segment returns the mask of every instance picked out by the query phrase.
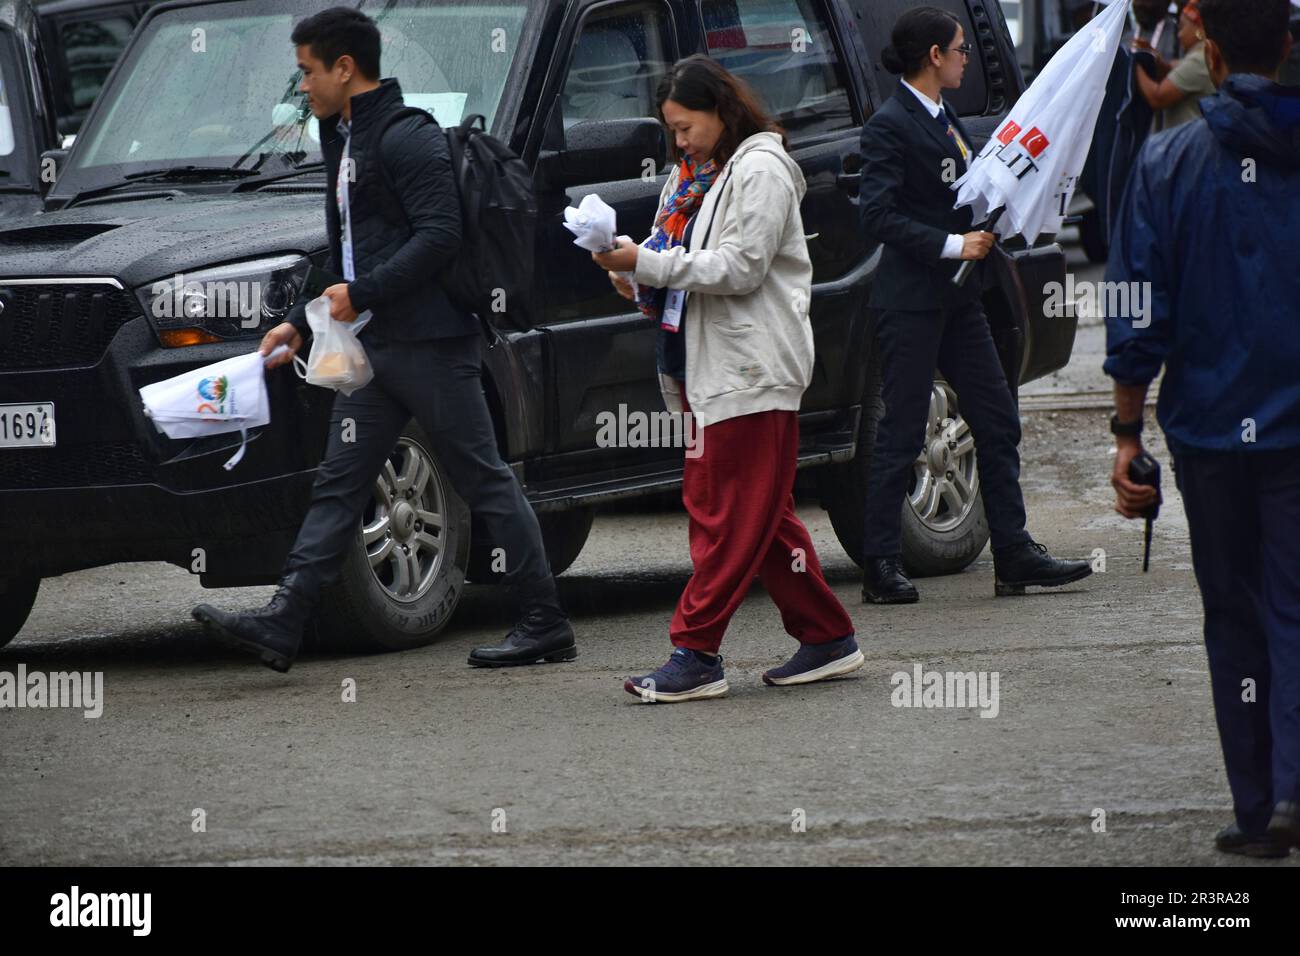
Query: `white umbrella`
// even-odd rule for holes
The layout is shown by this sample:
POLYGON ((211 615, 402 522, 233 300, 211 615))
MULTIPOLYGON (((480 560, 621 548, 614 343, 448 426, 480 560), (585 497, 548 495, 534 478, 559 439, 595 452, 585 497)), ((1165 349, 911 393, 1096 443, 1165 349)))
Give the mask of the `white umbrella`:
POLYGON ((268 424, 270 416, 264 373, 265 362, 289 349, 282 345, 267 356, 254 352, 195 369, 139 389, 145 413, 162 433, 172 439, 199 437, 238 431, 243 437, 240 448, 223 466, 228 471, 241 461, 246 448, 248 429, 268 424))
MULTIPOLYGON (((1040 234, 1059 231, 1087 157, 1116 53, 1120 45, 1131 0, 1115 0, 1097 17, 1073 36, 1051 59, 1015 105, 968 170, 952 187, 957 193, 956 207, 971 206, 975 222, 985 222, 1002 237, 1019 234, 1032 244, 1040 234)), ((969 272, 969 262, 954 281, 960 284, 969 272)))

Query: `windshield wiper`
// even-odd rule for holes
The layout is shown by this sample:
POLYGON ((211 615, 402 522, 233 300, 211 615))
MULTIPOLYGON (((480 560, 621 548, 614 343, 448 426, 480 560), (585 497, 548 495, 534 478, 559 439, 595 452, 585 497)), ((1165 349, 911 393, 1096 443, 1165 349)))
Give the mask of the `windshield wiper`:
POLYGON ((233 167, 186 165, 137 172, 126 174, 122 177, 123 181, 147 181, 155 179, 177 179, 202 178, 213 175, 224 175, 240 178, 255 175, 257 171, 233 167))
POLYGON ((83 200, 110 194, 124 187, 138 183, 162 180, 200 180, 221 176, 226 176, 241 179, 257 174, 248 170, 222 166, 201 166, 192 165, 174 166, 125 174, 118 182, 77 192, 69 199, 66 205, 70 207, 83 200))
POLYGON ((254 179, 243 182, 234 188, 239 191, 244 191, 248 189, 256 189, 268 184, 313 172, 319 172, 324 170, 326 164, 322 161, 315 161, 298 164, 285 171, 271 174, 259 175, 254 179))

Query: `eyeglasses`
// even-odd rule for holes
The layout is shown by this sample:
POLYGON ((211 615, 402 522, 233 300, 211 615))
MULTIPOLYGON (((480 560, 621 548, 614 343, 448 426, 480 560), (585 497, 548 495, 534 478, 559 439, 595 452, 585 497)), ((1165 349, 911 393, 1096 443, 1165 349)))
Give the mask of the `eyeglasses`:
POLYGON ((956 52, 965 57, 969 57, 973 49, 972 44, 966 43, 958 47, 948 49, 944 52, 956 52))

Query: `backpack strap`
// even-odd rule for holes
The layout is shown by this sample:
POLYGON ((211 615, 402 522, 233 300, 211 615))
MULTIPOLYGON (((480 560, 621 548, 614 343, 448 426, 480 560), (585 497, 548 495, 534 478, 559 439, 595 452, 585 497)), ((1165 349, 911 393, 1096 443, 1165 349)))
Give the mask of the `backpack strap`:
POLYGON ((396 218, 409 228, 409 223, 398 199, 395 186, 383 161, 382 150, 383 138, 392 126, 401 121, 410 118, 415 118, 436 124, 436 120, 425 110, 415 107, 403 107, 390 115, 380 128, 374 143, 375 159, 378 170, 378 182, 380 186, 380 200, 387 218, 391 219, 396 218))

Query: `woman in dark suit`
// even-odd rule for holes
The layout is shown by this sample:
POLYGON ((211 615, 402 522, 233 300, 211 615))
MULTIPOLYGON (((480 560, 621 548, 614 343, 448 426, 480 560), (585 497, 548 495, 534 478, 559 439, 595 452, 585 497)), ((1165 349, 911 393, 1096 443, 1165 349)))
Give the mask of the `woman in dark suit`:
MULTIPOLYGON (((959 88, 970 50, 958 19, 934 7, 917 7, 900 16, 880 61, 891 73, 904 74, 895 94, 879 108, 863 128, 860 211, 866 235, 884 246, 869 304, 877 313, 876 333, 882 354, 884 411, 870 462, 866 505, 864 602, 887 604, 916 602, 918 593, 901 569, 901 508, 924 437, 935 368, 955 390, 978 447, 978 473, 993 546, 996 594, 1022 594, 1025 586, 1057 586, 1081 579, 1092 571, 1087 561, 1057 561, 1029 537, 1019 479, 1019 418, 981 306, 982 262, 962 286, 952 281, 963 260, 984 260, 994 243, 992 233, 973 230, 970 208, 953 209, 956 196, 951 187, 975 157, 972 141, 954 112, 943 103, 942 90, 959 88)), ((939 434, 931 454, 946 461, 950 452, 960 452, 959 436, 939 434)), ((935 488, 934 494, 968 498, 971 488, 935 488)), ((965 482, 960 470, 950 469, 939 485, 965 482)))

